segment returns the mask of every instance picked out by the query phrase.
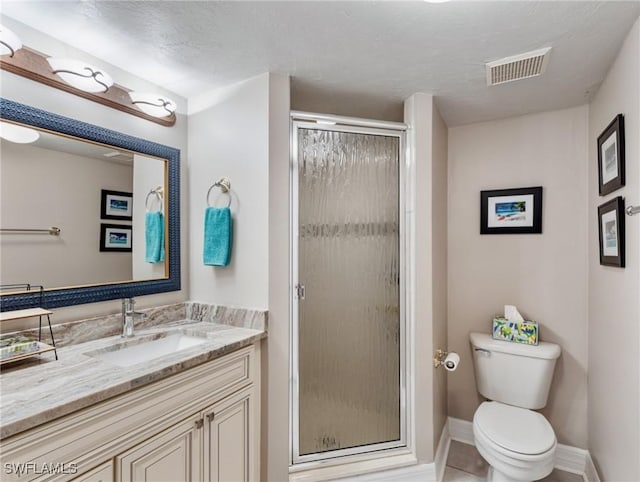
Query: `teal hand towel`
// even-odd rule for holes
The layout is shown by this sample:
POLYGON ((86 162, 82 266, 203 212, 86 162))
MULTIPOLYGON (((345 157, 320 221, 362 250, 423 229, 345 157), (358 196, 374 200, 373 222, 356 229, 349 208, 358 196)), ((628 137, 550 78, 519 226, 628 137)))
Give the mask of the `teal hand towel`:
POLYGON ((203 261, 205 265, 220 266, 226 266, 230 263, 233 237, 233 223, 230 209, 227 207, 222 208, 208 207, 205 212, 204 223, 204 234, 203 261))
POLYGON ((163 213, 159 211, 147 212, 145 218, 145 260, 149 263, 159 263, 164 262, 165 255, 164 238, 164 233, 165 229, 164 224, 164 218, 163 213))

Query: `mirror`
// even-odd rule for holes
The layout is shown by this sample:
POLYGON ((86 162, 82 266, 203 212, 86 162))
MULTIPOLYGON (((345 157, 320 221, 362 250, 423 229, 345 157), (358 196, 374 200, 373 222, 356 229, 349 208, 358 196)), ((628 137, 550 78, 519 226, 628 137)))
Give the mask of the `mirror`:
MULTIPOLYGON (((179 205, 179 172, 180 152, 176 149, 64 117, 0 98, 0 116, 3 122, 35 129, 40 134, 36 141, 24 144, 1 140, 2 158, 2 188, 0 192, 0 253, 2 285, 42 285, 45 289, 42 304, 50 308, 176 290, 180 290, 179 205), (49 234, 52 227, 59 228, 59 233, 49 234)), ((40 293, 5 291, 1 295, 2 311, 32 307, 41 304, 40 293)))

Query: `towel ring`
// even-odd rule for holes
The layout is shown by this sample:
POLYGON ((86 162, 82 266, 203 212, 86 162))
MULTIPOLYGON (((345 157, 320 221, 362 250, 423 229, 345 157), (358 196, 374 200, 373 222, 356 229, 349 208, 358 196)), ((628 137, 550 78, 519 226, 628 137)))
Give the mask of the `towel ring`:
POLYGON ((230 194, 231 184, 229 178, 223 177, 218 181, 211 185, 207 192, 206 198, 207 206, 212 207, 212 206, 209 202, 210 193, 214 187, 220 187, 222 193, 227 194, 228 198, 228 203, 226 207, 229 208, 231 204, 232 199, 230 194))
POLYGON ((161 209, 162 208, 163 196, 162 198, 163 189, 160 185, 156 188, 151 190, 150 191, 147 195, 145 200, 145 204, 146 212, 150 212, 150 206, 149 204, 150 196, 155 195, 157 199, 160 204, 161 209))

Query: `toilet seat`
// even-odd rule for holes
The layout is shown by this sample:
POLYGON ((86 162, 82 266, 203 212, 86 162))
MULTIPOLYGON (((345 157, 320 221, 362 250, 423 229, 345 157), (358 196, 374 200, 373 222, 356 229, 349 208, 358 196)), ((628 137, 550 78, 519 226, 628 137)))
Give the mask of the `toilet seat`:
POLYGON ((474 428, 480 432, 484 439, 496 448, 502 448, 501 452, 505 455, 509 454, 516 457, 520 454, 524 459, 533 458, 537 455, 544 455, 556 447, 556 438, 553 430, 546 418, 537 412, 492 401, 482 403, 475 413, 473 422, 474 428))

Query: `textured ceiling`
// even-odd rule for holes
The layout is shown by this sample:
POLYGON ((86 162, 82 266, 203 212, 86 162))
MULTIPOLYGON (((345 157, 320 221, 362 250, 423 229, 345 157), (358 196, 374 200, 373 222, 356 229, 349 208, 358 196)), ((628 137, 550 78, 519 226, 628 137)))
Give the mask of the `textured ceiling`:
POLYGON ((397 120, 402 119, 402 101, 414 92, 433 92, 445 121, 450 126, 582 104, 589 100, 604 77, 626 35, 640 13, 640 1, 575 1, 453 2, 436 4, 420 1, 298 2, 88 1, 1 1, 2 13, 187 98, 269 71, 292 75, 292 105, 294 109, 397 120), (484 62, 552 45, 553 49, 545 76, 493 87, 486 87, 484 62))

